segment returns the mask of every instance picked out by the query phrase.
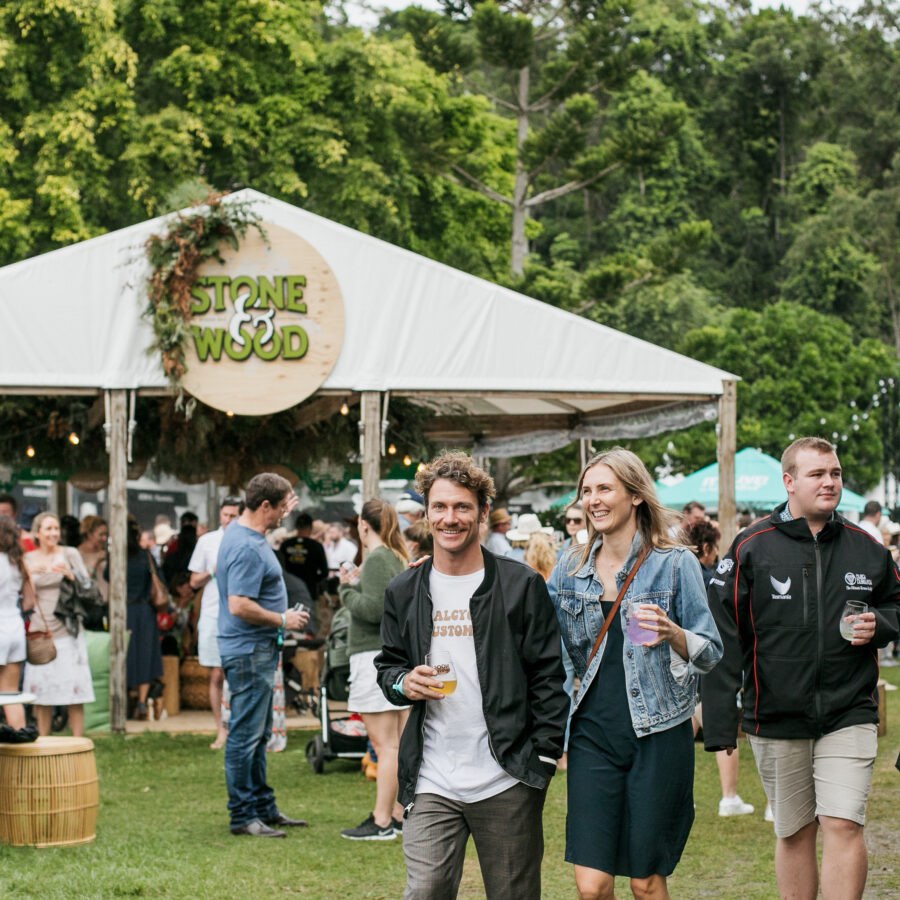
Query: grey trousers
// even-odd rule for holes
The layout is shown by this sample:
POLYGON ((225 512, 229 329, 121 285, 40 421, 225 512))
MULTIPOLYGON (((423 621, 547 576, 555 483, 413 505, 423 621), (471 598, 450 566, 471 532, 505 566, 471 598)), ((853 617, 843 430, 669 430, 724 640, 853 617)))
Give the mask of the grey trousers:
POLYGON ((541 900, 541 863, 544 849, 542 819, 546 790, 538 790, 520 783, 499 794, 476 803, 464 803, 432 794, 418 794, 403 829, 403 848, 407 871, 407 882, 403 900, 455 900, 462 875, 467 839, 472 834, 478 856, 487 900, 541 900))

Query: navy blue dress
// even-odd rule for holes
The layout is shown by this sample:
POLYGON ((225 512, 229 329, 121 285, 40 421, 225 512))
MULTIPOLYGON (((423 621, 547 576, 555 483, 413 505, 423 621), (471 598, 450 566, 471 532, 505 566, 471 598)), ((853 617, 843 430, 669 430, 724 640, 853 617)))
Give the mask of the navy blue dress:
POLYGON ((128 688, 134 688, 142 684, 150 683, 162 676, 162 664, 159 633, 156 620, 156 613, 151 604, 151 582, 150 565, 154 564, 146 551, 140 551, 127 559, 126 591, 127 597, 127 627, 130 633, 126 659, 126 679, 128 688))
MULTIPOLYGON (((624 639, 618 612, 607 633, 607 641, 600 667, 571 721, 568 770, 568 805, 565 858, 568 862, 616 875, 643 878, 656 874, 668 877, 674 870, 686 843, 694 818, 693 795, 694 754, 691 721, 639 738, 634 731, 631 720, 623 661, 624 639)), ((613 603, 601 601, 604 618, 609 616, 613 603)), ((629 644, 628 651, 642 652, 629 644)))

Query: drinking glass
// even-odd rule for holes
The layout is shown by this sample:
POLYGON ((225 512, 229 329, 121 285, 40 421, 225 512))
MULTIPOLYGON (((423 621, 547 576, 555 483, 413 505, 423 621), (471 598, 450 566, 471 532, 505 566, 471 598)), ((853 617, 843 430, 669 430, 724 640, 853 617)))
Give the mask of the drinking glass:
POLYGON ((433 651, 426 655, 426 664, 435 670, 434 678, 444 683, 442 687, 433 688, 444 695, 452 694, 457 688, 457 677, 450 653, 446 651, 433 651))
POLYGON ((848 641, 854 640, 854 633, 853 624, 861 614, 867 612, 868 607, 865 602, 854 600, 847 601, 841 614, 840 625, 840 633, 842 637, 848 641))

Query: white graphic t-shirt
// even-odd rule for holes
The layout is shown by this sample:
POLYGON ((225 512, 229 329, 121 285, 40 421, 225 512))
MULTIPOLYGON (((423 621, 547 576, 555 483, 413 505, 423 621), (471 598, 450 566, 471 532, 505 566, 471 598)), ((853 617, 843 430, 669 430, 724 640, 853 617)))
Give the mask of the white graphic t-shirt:
POLYGON ((478 676, 469 601, 483 580, 484 570, 464 576, 441 575, 433 566, 430 575, 430 587, 433 609, 433 625, 431 651, 442 650, 449 652, 458 680, 457 690, 442 700, 428 701, 424 729, 423 759, 415 793, 432 793, 466 803, 476 802, 496 795, 515 785, 518 781, 503 770, 491 754, 487 729, 482 709, 481 687, 478 676))

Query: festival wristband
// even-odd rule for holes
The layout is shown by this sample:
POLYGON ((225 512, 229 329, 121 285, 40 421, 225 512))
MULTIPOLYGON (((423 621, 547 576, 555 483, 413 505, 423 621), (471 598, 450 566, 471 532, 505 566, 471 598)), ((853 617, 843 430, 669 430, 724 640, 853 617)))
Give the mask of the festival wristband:
POLYGON ((407 673, 404 673, 392 686, 393 690, 402 696, 405 696, 403 686, 404 681, 407 673))

